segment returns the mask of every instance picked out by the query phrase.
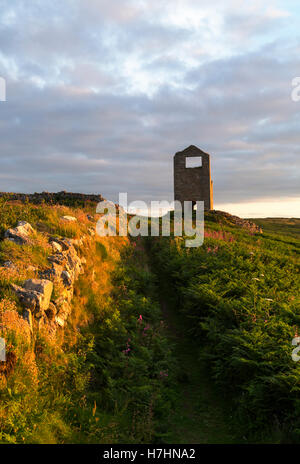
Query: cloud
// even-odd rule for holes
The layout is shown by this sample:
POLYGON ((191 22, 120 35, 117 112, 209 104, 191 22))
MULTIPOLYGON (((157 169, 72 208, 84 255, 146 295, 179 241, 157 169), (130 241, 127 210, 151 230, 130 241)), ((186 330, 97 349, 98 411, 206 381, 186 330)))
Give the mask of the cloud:
POLYGON ((216 202, 229 204, 279 198, 296 198, 299 193, 299 129, 300 107, 290 99, 292 77, 299 74, 299 38, 286 36, 285 22, 291 13, 280 2, 272 1, 267 9, 258 0, 239 8, 236 0, 209 2, 183 0, 147 2, 140 0, 110 2, 106 0, 37 2, 33 4, 19 0, 13 3, 2 0, 0 4, 0 74, 7 79, 7 102, 1 104, 0 135, 1 139, 0 172, 0 190, 15 191, 68 190, 99 193, 116 201, 119 191, 128 192, 131 199, 172 199, 172 155, 192 143, 211 153, 216 202))

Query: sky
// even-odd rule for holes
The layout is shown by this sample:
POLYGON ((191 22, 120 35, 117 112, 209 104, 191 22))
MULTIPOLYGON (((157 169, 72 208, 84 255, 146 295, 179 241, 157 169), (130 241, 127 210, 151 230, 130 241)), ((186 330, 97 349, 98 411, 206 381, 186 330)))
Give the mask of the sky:
POLYGON ((173 155, 192 144, 211 154, 215 207, 243 217, 300 217, 300 103, 292 100, 292 80, 300 74, 300 3, 295 0, 253 0, 246 2, 234 0, 77 0, 0 0, 0 76, 6 80, 6 102, 0 102, 0 191, 31 192, 66 190, 87 193, 98 193, 113 201, 118 201, 118 192, 128 192, 128 200, 173 200, 173 155))

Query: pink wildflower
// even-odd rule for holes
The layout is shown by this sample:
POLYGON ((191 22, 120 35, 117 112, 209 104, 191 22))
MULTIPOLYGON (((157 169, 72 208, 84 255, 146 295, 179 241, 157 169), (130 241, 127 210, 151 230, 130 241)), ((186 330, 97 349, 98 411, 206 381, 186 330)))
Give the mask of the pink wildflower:
POLYGON ((128 355, 131 350, 131 349, 129 344, 130 340, 129 338, 126 344, 126 349, 122 351, 125 355, 128 355))

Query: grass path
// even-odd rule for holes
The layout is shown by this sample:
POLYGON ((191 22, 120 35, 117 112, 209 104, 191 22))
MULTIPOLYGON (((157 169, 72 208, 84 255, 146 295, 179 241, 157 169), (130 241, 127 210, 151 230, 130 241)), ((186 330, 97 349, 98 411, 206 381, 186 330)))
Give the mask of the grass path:
POLYGON ((226 411, 224 401, 216 391, 208 378, 203 365, 198 359, 199 344, 189 338, 187 334, 188 333, 182 316, 168 308, 166 303, 163 300, 161 304, 164 318, 168 328, 168 334, 170 341, 174 346, 174 354, 179 366, 180 376, 180 381, 178 384, 178 405, 171 419, 170 428, 171 433, 168 443, 187 444, 221 444, 246 443, 245 439, 236 437, 231 427, 231 419, 229 415, 226 411))
MULTIPOLYGON (((227 444, 248 443, 243 437, 237 437, 232 429, 230 413, 226 409, 225 400, 220 397, 208 376, 204 365, 199 359, 199 343, 190 337, 185 319, 179 312, 168 304, 166 296, 170 290, 164 287, 164 282, 160 281, 158 288, 163 319, 167 328, 167 335, 174 349, 173 353, 179 369, 179 380, 177 384, 177 391, 178 403, 170 420, 167 443, 174 444, 227 444)), ((138 241, 137 248, 140 252, 140 267, 148 272, 151 268, 149 257, 142 241, 138 241)))

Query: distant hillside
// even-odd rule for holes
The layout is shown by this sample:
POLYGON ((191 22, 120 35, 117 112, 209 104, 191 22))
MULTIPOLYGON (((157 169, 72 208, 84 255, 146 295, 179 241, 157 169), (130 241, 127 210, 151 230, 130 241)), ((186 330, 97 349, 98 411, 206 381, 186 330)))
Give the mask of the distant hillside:
POLYGON ((24 193, 0 192, 0 198, 11 201, 20 201, 24 203, 27 202, 39 205, 41 204, 60 205, 71 207, 84 207, 88 204, 94 204, 99 202, 103 200, 102 196, 98 194, 90 194, 76 193, 64 191, 58 192, 52 192, 42 191, 44 192, 30 194, 24 193))
POLYGON ((300 238, 300 218, 267 218, 263 219, 250 219, 264 229, 264 231, 270 233, 283 234, 291 236, 296 238, 300 238))

